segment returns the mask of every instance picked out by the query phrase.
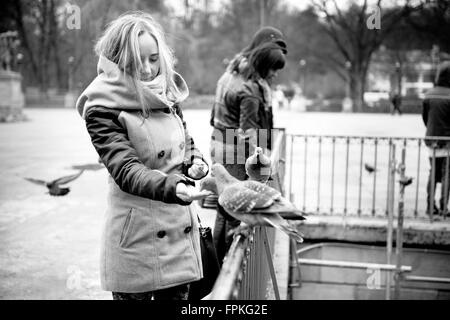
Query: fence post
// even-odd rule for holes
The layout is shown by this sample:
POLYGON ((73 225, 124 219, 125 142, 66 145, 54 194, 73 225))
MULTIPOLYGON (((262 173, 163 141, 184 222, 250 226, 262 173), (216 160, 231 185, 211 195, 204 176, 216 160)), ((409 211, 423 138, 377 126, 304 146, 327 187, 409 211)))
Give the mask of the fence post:
POLYGON ((400 297, 400 290, 402 273, 401 268, 402 263, 403 239, 403 226, 404 204, 404 198, 405 184, 401 183, 405 178, 405 168, 406 148, 403 146, 402 153, 401 163, 399 167, 400 181, 399 199, 398 210, 397 232, 396 237, 396 262, 395 285, 395 298, 397 301, 400 297))
MULTIPOLYGON (((387 238, 387 246, 386 250, 387 254, 387 264, 391 264, 392 249, 393 229, 394 193, 395 176, 396 168, 395 152, 396 146, 395 144, 389 144, 389 170, 388 175, 388 205, 387 209, 388 213, 387 238)), ((386 300, 390 300, 391 288, 391 272, 387 270, 386 281, 386 300)))

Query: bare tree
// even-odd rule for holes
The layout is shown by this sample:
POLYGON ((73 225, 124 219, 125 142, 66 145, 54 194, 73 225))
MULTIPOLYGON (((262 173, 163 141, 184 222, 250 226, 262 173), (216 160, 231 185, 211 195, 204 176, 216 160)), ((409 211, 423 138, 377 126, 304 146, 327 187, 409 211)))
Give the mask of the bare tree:
POLYGON ((373 13, 369 12, 370 7, 367 0, 364 0, 362 4, 352 2, 349 7, 345 9, 339 6, 336 0, 312 0, 313 6, 324 18, 323 28, 335 44, 338 54, 329 58, 346 76, 349 85, 350 97, 353 102, 353 111, 357 112, 362 110, 364 103, 364 94, 366 83, 366 78, 372 54, 377 50, 383 41, 394 29, 399 22, 417 8, 411 6, 409 0, 402 7, 386 7, 382 0, 378 0, 375 8, 379 13, 373 13), (379 14, 380 24, 380 29, 375 28, 371 30, 368 26, 367 21, 371 14, 379 14))

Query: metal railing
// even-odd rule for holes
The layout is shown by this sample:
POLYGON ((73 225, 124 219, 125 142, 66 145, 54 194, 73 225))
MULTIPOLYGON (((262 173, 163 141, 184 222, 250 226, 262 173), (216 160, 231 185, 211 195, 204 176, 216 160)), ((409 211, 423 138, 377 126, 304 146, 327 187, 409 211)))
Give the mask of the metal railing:
MULTIPOLYGON (((399 170, 398 150, 405 153, 404 167, 406 178, 411 177, 410 186, 404 192, 405 217, 433 219, 433 206, 427 206, 427 184, 435 185, 437 169, 443 169, 441 188, 448 192, 441 192, 444 204, 448 202, 449 179, 449 161, 441 161, 446 154, 450 159, 450 137, 430 137, 424 138, 402 137, 348 136, 313 135, 288 135, 288 164, 286 177, 290 199, 301 209, 308 212, 327 215, 343 215, 383 217, 388 215, 389 209, 399 196, 395 189, 397 184, 390 181, 398 178, 399 170), (432 147, 427 147, 424 141, 429 141, 432 147), (442 150, 442 144, 448 147, 442 150)), ((430 188, 430 202, 437 195, 436 188, 430 188)), ((445 218, 448 211, 446 204, 439 214, 445 218)))
MULTIPOLYGON (((234 299, 251 300, 280 299, 279 287, 275 273, 275 269, 273 261, 273 254, 275 237, 275 233, 274 229, 261 226, 257 226, 252 228, 250 233, 247 237, 241 234, 235 236, 231 245, 223 262, 221 270, 211 293, 207 298, 214 300, 227 300, 234 299)), ((273 145, 271 157, 272 163, 278 163, 275 178, 271 185, 283 194, 283 188, 285 169, 285 159, 284 159, 286 144, 285 131, 280 128, 278 134, 275 138, 273 145)))
MULTIPOLYGON (((418 218, 418 210, 419 180, 421 173, 421 146, 425 140, 430 140, 430 160, 431 166, 428 184, 425 188, 425 193, 430 192, 429 201, 425 200, 425 204, 430 209, 423 212, 424 218, 428 214, 429 219, 433 222, 434 188, 428 187, 435 185, 435 174, 437 169, 442 169, 441 184, 444 191, 441 197, 445 205, 441 213, 445 219, 447 208, 449 171, 450 147, 442 148, 442 143, 446 144, 450 139, 441 137, 425 138, 388 138, 388 141, 386 192, 386 213, 388 220, 387 228, 386 251, 387 260, 385 264, 376 264, 372 263, 314 259, 300 259, 298 255, 306 250, 301 249, 294 252, 298 271, 291 270, 291 279, 294 272, 299 275, 296 278, 297 286, 301 286, 301 265, 311 265, 325 267, 384 270, 387 274, 385 288, 385 296, 387 300, 391 299, 391 272, 394 272, 394 299, 400 299, 401 282, 405 281, 428 282, 450 283, 450 278, 416 276, 404 274, 412 271, 412 267, 402 265, 403 259, 403 227, 406 209, 406 187, 413 184, 414 178, 416 179, 413 217, 418 218), (415 141, 418 146, 418 154, 416 159, 409 159, 417 162, 417 171, 416 177, 406 176, 408 142, 415 141), (396 233, 395 244, 395 265, 391 261, 394 233, 394 215, 397 221, 395 229, 396 233), (399 143, 401 148, 401 154, 399 160, 396 159, 396 148, 399 143), (395 200, 395 187, 398 181, 398 199, 395 200), (395 201, 398 201, 398 207, 395 215, 395 201), (438 167, 435 162, 445 159, 438 167), (437 160, 439 151, 441 160, 437 160)), ((345 137, 345 187, 345 198, 348 194, 350 139, 354 138, 360 141, 359 174, 359 188, 356 214, 361 217, 362 207, 362 199, 361 194, 363 174, 362 167, 364 152, 364 141, 367 137, 345 137)), ((370 166, 373 176, 372 203, 370 212, 374 217, 376 210, 375 206, 376 186, 376 177, 378 158, 378 142, 380 138, 374 137, 368 137, 374 140, 374 167, 370 166)), ((331 200, 333 198, 334 182, 335 145, 336 137, 332 137, 332 174, 331 200)), ((289 189, 292 197, 292 176, 293 168, 292 163, 294 144, 294 137, 291 138, 290 185, 289 189)), ((322 146, 321 145, 323 137, 319 137, 318 184, 320 189, 320 179, 322 146)), ((347 214, 347 199, 345 199, 343 214, 347 214)), ((305 168, 306 164, 307 136, 305 136, 305 168)), ((332 200, 330 213, 333 213, 333 200, 332 200)), ((321 194, 319 190, 317 197, 319 201, 321 194)), ((318 201, 317 212, 321 211, 318 201)), ((309 250, 317 245, 306 249, 309 250)), ((304 210, 306 205, 304 200, 304 210)))

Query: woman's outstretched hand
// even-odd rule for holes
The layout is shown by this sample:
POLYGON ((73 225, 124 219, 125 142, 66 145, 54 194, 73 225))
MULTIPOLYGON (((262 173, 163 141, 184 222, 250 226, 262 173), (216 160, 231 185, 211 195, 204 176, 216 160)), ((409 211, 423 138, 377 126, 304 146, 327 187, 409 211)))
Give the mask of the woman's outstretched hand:
POLYGON ((188 169, 188 174, 191 178, 195 179, 199 179, 204 177, 207 173, 208 169, 208 165, 202 160, 198 158, 195 158, 194 157, 192 166, 188 169))
POLYGON ((213 194, 211 191, 205 190, 200 191, 195 187, 181 182, 176 185, 176 196, 182 200, 186 202, 190 202, 195 200, 199 200, 205 198, 210 195, 213 194))

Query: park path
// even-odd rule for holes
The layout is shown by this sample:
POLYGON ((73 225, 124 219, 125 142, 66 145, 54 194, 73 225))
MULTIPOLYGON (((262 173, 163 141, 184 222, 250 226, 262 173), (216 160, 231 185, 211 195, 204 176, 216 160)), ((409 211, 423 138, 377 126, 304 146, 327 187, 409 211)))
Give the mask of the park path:
MULTIPOLYGON (((70 166, 97 162, 97 157, 81 119, 73 109, 26 109, 25 114, 30 118, 28 122, 0 124, 0 299, 110 299, 110 293, 100 290, 98 269, 100 236, 106 197, 106 170, 88 171, 71 184, 71 191, 66 197, 50 197, 43 188, 27 182, 22 177, 49 179, 75 172, 70 166)), ((283 111, 275 113, 277 127, 288 127, 288 132, 316 134, 389 135, 423 136, 424 128, 419 115, 394 116, 378 114, 362 114, 300 113, 283 111)), ((185 115, 189 129, 200 149, 207 155, 211 130, 209 126, 209 110, 186 110, 185 115)), ((201 211, 202 224, 213 226, 215 216, 209 211, 201 211)))

